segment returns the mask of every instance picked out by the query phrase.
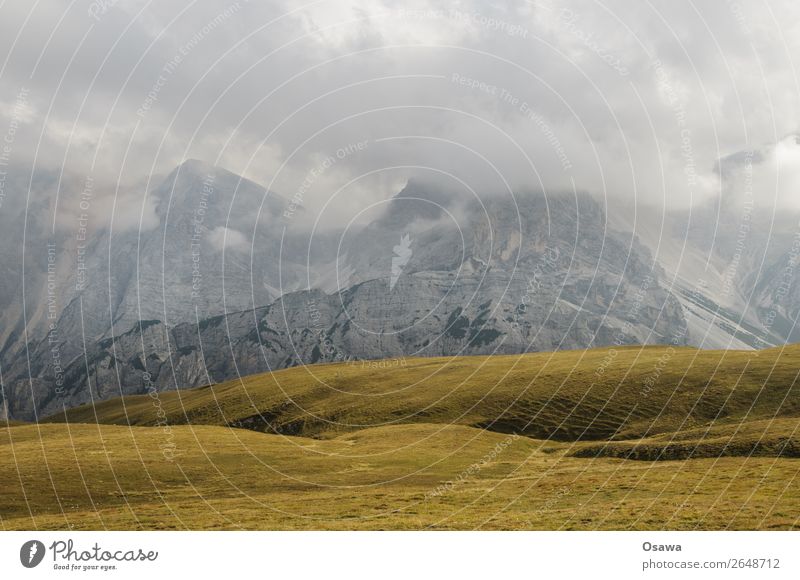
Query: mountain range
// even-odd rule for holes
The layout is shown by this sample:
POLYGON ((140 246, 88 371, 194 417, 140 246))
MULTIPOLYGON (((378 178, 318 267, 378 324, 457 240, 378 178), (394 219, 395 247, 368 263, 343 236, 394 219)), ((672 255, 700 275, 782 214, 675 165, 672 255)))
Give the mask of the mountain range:
POLYGON ((576 193, 480 194, 414 178, 365 221, 312 230, 295 202, 227 170, 194 160, 181 164, 154 187, 139 189, 139 215, 130 211, 106 223, 81 210, 100 198, 91 183, 45 172, 6 185, 26 193, 5 204, 0 220, 5 251, 0 256, 0 354, 3 418, 30 420, 67 408, 120 395, 150 393, 209 384, 239 376, 305 364, 427 356, 503 354, 637 344, 693 345, 703 348, 761 348, 798 340, 795 323, 800 305, 795 216, 773 214, 716 199, 687 211, 663 210, 576 193))

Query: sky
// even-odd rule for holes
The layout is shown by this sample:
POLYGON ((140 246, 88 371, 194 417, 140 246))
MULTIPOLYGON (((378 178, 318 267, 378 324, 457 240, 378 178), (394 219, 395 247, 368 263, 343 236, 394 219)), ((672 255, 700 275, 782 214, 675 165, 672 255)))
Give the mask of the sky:
MULTIPOLYGON (((578 191, 656 206, 685 208, 722 195, 739 202, 756 199, 763 205, 799 209, 800 149, 794 136, 799 130, 800 6, 790 0, 742 2, 716 0, 700 2, 413 1, 345 0, 310 2, 200 0, 190 3, 100 0, 11 0, 0 7, 0 166, 45 169, 69 176, 73 183, 95 183, 95 210, 126 215, 162 177, 186 159, 201 159, 247 177, 338 222, 395 194, 409 178, 437 180, 487 195, 515 191, 578 191)), ((0 210, 9 192, 0 188, 0 210)))

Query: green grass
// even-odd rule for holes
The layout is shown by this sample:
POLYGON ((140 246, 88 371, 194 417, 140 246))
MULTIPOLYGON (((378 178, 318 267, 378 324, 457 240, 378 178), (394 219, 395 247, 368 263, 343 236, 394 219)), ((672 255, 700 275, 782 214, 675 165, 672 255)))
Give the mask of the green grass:
POLYGON ((632 347, 513 356, 410 359, 404 365, 380 369, 344 364, 293 368, 208 387, 107 401, 53 416, 44 423, 0 427, 0 520, 4 529, 772 529, 795 529, 800 511, 800 461, 797 457, 800 416, 797 377, 800 361, 799 347, 751 353, 632 347))
POLYGON ((0 489, 0 512, 4 529, 610 529, 783 529, 797 527, 800 467, 796 460, 765 458, 730 458, 651 462, 569 457, 571 445, 488 432, 469 427, 422 424, 367 429, 326 440, 263 434, 245 430, 208 426, 186 426, 173 428, 169 442, 175 444, 174 461, 166 461, 161 451, 167 437, 159 428, 83 425, 51 425, 15 427, 1 433, 3 485, 0 489))
MULTIPOLYGON (((235 425, 261 431, 326 438, 362 428, 396 424, 431 423, 459 424, 564 441, 582 440, 628 439, 712 424, 730 424, 761 418, 800 417, 800 346, 751 352, 629 347, 511 356, 407 359, 405 365, 384 369, 364 368, 360 363, 298 367, 189 390, 160 393, 158 402, 169 424, 235 425)), ((154 399, 146 395, 122 398, 73 409, 48 420, 154 426, 159 420, 154 399)))

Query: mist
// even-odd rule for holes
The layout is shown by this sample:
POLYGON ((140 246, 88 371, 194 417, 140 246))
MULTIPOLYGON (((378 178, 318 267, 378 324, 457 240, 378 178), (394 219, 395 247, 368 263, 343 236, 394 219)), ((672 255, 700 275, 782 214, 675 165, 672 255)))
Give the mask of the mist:
MULTIPOLYGON (((240 174, 299 204, 328 228, 349 220, 354 212, 391 197, 411 178, 442 178, 483 193, 517 191, 587 191, 597 196, 668 208, 685 208, 727 194, 741 198, 742 179, 730 179, 738 170, 720 171, 721 163, 745 151, 761 152, 752 180, 760 203, 796 210, 796 153, 786 137, 797 131, 797 6, 790 2, 743 5, 725 2, 663 6, 610 3, 589 6, 568 2, 512 2, 502 7, 476 2, 413 2, 400 9, 381 1, 324 3, 298 8, 287 3, 201 2, 183 7, 124 1, 103 4, 52 1, 3 7, 0 34, 8 57, 0 72, 0 129, 7 137, 6 165, 55 172, 107 185, 96 189, 94 204, 110 223, 113 204, 102 202, 118 194, 118 214, 141 213, 144 228, 155 225, 144 195, 180 162, 193 157, 240 174)), ((120 227, 140 227, 137 219, 120 227)), ((53 205, 55 214, 70 209, 53 205)))

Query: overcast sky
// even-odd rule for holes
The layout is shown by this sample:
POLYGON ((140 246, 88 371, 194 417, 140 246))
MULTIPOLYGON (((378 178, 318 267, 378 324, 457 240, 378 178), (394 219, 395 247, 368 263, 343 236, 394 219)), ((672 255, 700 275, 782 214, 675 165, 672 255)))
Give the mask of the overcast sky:
POLYGON ((795 206, 800 150, 792 137, 798 130, 800 7, 795 1, 611 2, 404 2, 401 10, 392 1, 237 2, 203 0, 194 2, 11 0, 0 7, 0 133, 12 139, 3 163, 65 169, 79 178, 90 174, 100 183, 136 184, 151 175, 162 175, 187 158, 199 158, 252 178, 290 199, 300 191, 307 206, 336 205, 363 206, 388 197, 411 176, 451 180, 485 192, 513 189, 579 190, 683 207, 726 191, 742 195, 743 171, 752 171, 757 197, 795 206))

